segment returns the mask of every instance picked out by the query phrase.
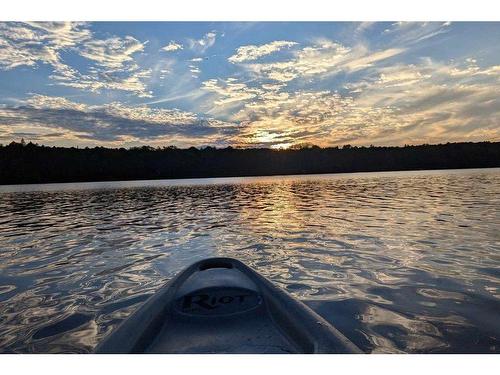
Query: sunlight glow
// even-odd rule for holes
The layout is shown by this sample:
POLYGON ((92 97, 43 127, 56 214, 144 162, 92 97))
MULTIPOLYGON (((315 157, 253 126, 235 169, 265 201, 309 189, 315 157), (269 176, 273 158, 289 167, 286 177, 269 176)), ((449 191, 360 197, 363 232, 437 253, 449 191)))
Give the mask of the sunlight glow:
POLYGON ((282 150, 289 149, 292 145, 293 147, 293 143, 277 143, 279 144, 274 144, 269 147, 272 149, 278 150, 282 150))

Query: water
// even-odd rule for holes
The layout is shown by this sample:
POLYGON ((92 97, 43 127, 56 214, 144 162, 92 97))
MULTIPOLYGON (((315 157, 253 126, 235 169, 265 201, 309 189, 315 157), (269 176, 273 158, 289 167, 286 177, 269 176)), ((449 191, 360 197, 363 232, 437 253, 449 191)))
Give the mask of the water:
POLYGON ((31 185, 0 187, 0 352, 88 352, 121 321, 141 305, 143 301, 186 265, 209 256, 229 256, 239 258, 311 306, 366 352, 500 352, 500 169, 371 173, 307 176, 31 185))

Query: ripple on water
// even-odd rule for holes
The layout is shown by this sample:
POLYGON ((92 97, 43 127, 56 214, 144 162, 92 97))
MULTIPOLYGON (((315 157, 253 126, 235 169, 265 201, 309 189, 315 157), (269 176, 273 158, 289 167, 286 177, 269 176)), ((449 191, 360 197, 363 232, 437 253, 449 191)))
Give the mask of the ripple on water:
POLYGON ((189 185, 169 181, 74 184, 44 185, 3 189, 0 198, 0 352, 89 352, 106 335, 177 272, 192 262, 211 256, 232 256, 242 260, 306 303, 367 352, 498 352, 500 337, 498 314, 500 310, 500 235, 500 169, 460 171, 432 171, 229 179, 191 180, 189 185))

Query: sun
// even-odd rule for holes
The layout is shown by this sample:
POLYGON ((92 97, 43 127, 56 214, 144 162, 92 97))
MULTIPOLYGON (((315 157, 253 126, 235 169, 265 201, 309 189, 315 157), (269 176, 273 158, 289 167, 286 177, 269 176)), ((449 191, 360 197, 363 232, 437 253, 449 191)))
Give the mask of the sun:
POLYGON ((280 143, 272 145, 271 144, 270 148, 276 150, 283 150, 290 149, 293 144, 294 143, 280 143))

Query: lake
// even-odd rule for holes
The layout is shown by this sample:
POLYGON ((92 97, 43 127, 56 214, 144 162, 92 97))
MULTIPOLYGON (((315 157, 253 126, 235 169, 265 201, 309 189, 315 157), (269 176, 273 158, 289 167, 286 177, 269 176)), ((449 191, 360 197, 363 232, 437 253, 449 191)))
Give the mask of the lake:
POLYGON ((383 353, 500 353, 500 168, 490 169, 367 173, 233 178, 0 186, 0 351, 6 353, 90 352, 98 342, 176 273, 193 262, 211 256, 228 256, 240 259, 310 306, 366 352, 383 353))

